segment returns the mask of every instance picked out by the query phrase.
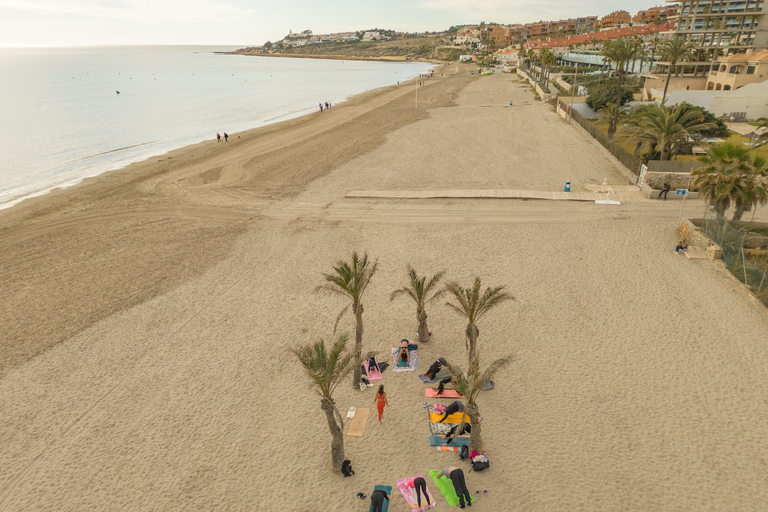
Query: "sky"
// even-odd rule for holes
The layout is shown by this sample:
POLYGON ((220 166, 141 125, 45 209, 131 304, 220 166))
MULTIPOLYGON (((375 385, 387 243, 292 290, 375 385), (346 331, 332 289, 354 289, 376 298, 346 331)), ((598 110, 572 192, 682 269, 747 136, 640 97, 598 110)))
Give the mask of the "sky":
POLYGON ((253 46, 281 39, 290 31, 312 30, 316 34, 377 28, 411 32, 438 31, 460 24, 475 24, 480 22, 523 23, 591 15, 603 16, 616 9, 625 9, 633 15, 638 11, 665 2, 652 3, 640 0, 624 0, 621 4, 608 0, 471 0, 227 0, 0 0, 0 46, 51 45, 176 44, 253 46))

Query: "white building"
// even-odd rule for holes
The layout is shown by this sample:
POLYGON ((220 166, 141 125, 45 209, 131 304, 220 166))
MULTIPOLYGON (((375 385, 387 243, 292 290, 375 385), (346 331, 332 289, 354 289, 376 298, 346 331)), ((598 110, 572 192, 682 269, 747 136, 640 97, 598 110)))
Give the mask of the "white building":
MULTIPOLYGON (((684 101, 696 106, 699 106, 711 112, 716 116, 720 117, 726 114, 730 115, 738 113, 745 113, 746 119, 753 120, 763 117, 768 117, 768 81, 746 85, 736 90, 677 90, 667 91, 666 105, 674 105, 684 101)), ((664 90, 651 89, 651 93, 654 99, 661 99, 664 90)))
POLYGON ((382 39, 382 37, 379 32, 375 31, 377 32, 365 32, 362 39, 364 41, 370 41, 382 39))

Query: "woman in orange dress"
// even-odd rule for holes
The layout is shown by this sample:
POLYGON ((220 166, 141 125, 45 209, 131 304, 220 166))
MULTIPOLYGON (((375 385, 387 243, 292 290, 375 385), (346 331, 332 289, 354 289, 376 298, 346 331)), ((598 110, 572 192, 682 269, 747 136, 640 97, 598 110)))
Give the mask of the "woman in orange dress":
POLYGON ((384 391, 384 386, 381 384, 374 398, 374 403, 376 403, 378 414, 379 423, 381 423, 382 416, 385 405, 389 406, 386 393, 384 391))

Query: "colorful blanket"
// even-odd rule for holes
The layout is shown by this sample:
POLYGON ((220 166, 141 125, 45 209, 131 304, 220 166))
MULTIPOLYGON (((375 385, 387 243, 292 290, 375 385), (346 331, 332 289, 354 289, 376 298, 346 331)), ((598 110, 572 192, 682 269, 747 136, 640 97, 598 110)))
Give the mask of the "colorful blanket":
MULTIPOLYGON (((405 484, 411 479, 424 476, 419 474, 413 477, 399 480, 396 484, 399 489, 411 508, 412 512, 419 510, 418 502, 415 489, 411 487, 406 487, 405 484)), ((434 499, 427 486, 427 495, 429 496, 430 508, 434 508, 436 504, 434 499)), ((426 499, 422 494, 422 504, 426 504, 426 499)))
POLYGON ((427 408, 430 431, 431 435, 447 435, 451 428, 458 425, 461 420, 461 413, 459 413, 449 416, 448 420, 452 420, 458 415, 458 419, 453 423, 447 421, 442 423, 438 422, 443 416, 443 414, 436 412, 433 405, 431 405, 427 408), (436 421, 433 421, 432 417, 436 417, 436 421))
POLYGON ((399 352, 399 347, 392 347, 391 351, 394 361, 393 372, 403 372, 414 371, 418 365, 419 360, 418 355, 416 350, 410 350, 410 362, 408 366, 398 366, 398 361, 397 357, 399 352))
POLYGON ((437 451, 442 452, 442 451, 459 452, 460 448, 456 446, 447 446, 443 445, 441 446, 436 446, 437 451))

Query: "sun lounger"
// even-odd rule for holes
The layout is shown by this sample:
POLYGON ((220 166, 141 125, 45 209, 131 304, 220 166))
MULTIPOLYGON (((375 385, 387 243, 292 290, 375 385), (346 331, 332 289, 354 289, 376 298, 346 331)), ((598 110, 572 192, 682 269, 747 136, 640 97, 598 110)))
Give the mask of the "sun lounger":
MULTIPOLYGON (((411 508, 412 512, 419 510, 417 497, 415 489, 411 487, 406 488, 405 485, 407 481, 411 480, 411 478, 406 478, 398 481, 396 484, 399 489, 411 508)), ((430 509, 435 507, 435 501, 427 486, 427 491, 431 505, 430 509)), ((422 504, 426 504, 426 499, 422 494, 422 504)), ((420 473, 412 478, 423 477, 420 473)))
MULTIPOLYGON (((391 495, 392 487, 390 486, 374 485, 374 491, 378 490, 382 490, 386 492, 386 493, 390 498, 390 500, 384 500, 382 507, 382 512, 387 512, 389 503, 391 499, 391 495)), ((369 504, 369 512, 372 512, 372 504, 369 504)))

